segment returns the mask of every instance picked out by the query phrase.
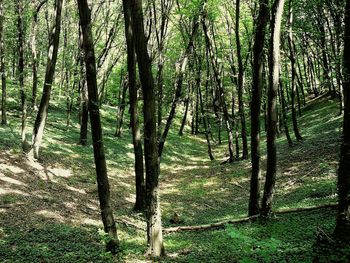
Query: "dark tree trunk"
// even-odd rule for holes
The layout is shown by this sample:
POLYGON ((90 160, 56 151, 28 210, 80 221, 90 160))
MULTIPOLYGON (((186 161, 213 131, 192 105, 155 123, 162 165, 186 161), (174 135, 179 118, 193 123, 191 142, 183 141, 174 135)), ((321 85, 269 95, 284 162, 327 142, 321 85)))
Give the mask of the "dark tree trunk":
POLYGON ((135 175, 136 197, 136 201, 134 207, 134 211, 144 211, 146 207, 145 190, 144 174, 143 157, 143 152, 141 138, 141 134, 139 126, 138 109, 138 96, 136 80, 136 68, 135 45, 132 25, 131 12, 128 0, 123 0, 123 4, 125 25, 125 33, 127 45, 127 52, 128 82, 129 90, 130 112, 130 126, 131 124, 133 142, 135 159, 135 175))
POLYGON ((350 236, 350 206, 349 202, 350 188, 350 0, 346 0, 345 17, 345 26, 344 43, 343 66, 343 79, 344 107, 343 132, 339 167, 338 174, 338 211, 335 234, 338 238, 349 240, 350 236))
POLYGON ((148 251, 149 255, 156 257, 164 255, 164 250, 162 230, 162 225, 158 183, 160 171, 157 138, 157 129, 156 102, 155 87, 152 72, 152 67, 147 48, 147 41, 145 36, 142 6, 142 0, 136 0, 132 2, 128 1, 130 7, 132 19, 132 24, 135 40, 135 47, 137 58, 140 78, 142 86, 144 101, 144 142, 145 154, 146 176, 146 193, 147 215, 147 241, 149 249, 148 251))
POLYGON ((120 138, 122 135, 124 114, 125 110, 126 102, 126 93, 128 89, 129 75, 127 80, 124 79, 122 82, 122 90, 120 103, 118 113, 117 126, 115 134, 115 138, 116 137, 120 138))
POLYGON ((78 4, 80 21, 80 25, 82 29, 83 37, 83 46, 85 55, 84 55, 86 67, 86 78, 88 91, 90 120, 91 124, 93 146, 94 152, 96 171, 99 198, 101 214, 104 227, 104 231, 108 234, 109 238, 106 245, 107 250, 115 254, 119 248, 119 242, 117 236, 116 226, 113 215, 113 211, 110 204, 110 193, 104 149, 100 116, 99 108, 97 83, 96 74, 96 62, 91 27, 91 22, 90 11, 86 0, 79 0, 78 4))
POLYGON ((22 148, 25 152, 26 150, 26 132, 27 106, 25 89, 24 82, 24 39, 23 16, 23 1, 21 0, 17 0, 16 3, 17 26, 18 40, 18 73, 17 71, 18 77, 20 90, 21 104, 22 119, 21 132, 21 136, 22 148))
POLYGON ((253 83, 252 90, 251 113, 251 148, 252 170, 250 185, 250 195, 248 212, 249 216, 258 215, 260 210, 259 203, 260 194, 259 183, 259 178, 261 174, 260 157, 260 123, 261 101, 261 96, 263 84, 263 65, 264 55, 265 33, 269 17, 268 0, 260 0, 259 15, 257 21, 255 32, 255 41, 253 49, 253 83))
POLYGON ((6 91, 7 93, 6 86, 6 71, 5 64, 4 43, 4 9, 3 2, 1 2, 0 5, 0 60, 1 80, 2 91, 1 110, 1 124, 3 125, 7 125, 7 96, 6 91))
POLYGON ((240 31, 240 0, 236 0, 236 16, 235 31, 237 51, 238 67, 238 95, 239 113, 241 121, 241 125, 242 147, 242 158, 247 160, 248 156, 248 150, 246 126, 246 122, 244 105, 243 96, 244 76, 244 72, 243 61, 241 52, 240 31))
POLYGON ((47 63, 44 84, 43 92, 39 108, 34 125, 33 132, 32 142, 34 155, 34 158, 39 158, 39 150, 42 140, 47 117, 48 110, 52 87, 56 64, 58 51, 59 41, 61 26, 61 15, 63 0, 55 0, 55 21, 50 35, 48 52, 47 57, 47 63))
POLYGON ((292 29, 293 23, 293 13, 292 0, 289 0, 289 20, 288 18, 289 27, 288 40, 290 52, 291 68, 291 72, 292 76, 291 81, 291 104, 292 112, 293 130, 297 141, 301 141, 302 140, 302 136, 300 134, 298 126, 296 109, 295 108, 296 85, 296 79, 295 58, 295 50, 293 44, 293 33, 292 29))
POLYGON ((189 106, 190 97, 189 99, 190 93, 189 95, 190 91, 190 87, 188 90, 188 94, 187 94, 184 102, 185 104, 185 109, 184 116, 183 116, 179 132, 180 137, 181 136, 183 136, 183 131, 186 124, 188 112, 189 106))
POLYGON ((270 66, 269 75, 268 100, 268 108, 267 115, 268 113, 267 138, 267 162, 266 179, 264 189, 264 193, 262 202, 261 213, 264 217, 268 215, 272 212, 272 204, 276 178, 277 165, 276 142, 276 136, 277 120, 278 116, 277 111, 277 96, 279 81, 280 53, 280 40, 282 19, 285 0, 276 0, 272 8, 271 27, 271 34, 269 56, 269 62, 270 66))
POLYGON ((280 102, 282 114, 282 119, 284 130, 289 146, 293 146, 293 144, 292 140, 290 136, 287 119, 287 111, 285 103, 284 93, 282 80, 280 78, 279 90, 280 102))

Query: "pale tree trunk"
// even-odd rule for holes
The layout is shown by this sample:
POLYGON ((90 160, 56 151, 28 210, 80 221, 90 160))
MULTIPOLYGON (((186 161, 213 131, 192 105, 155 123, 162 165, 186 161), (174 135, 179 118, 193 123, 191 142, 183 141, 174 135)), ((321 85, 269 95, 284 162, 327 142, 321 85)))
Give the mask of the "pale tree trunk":
POLYGON ((276 0, 272 8, 271 29, 271 34, 269 56, 269 62, 270 66, 269 75, 268 100, 267 123, 267 163, 266 178, 262 203, 261 212, 263 216, 269 215, 272 211, 272 204, 275 185, 277 168, 276 138, 277 118, 278 118, 277 109, 277 96, 279 81, 280 57, 280 48, 281 26, 285 1, 286 0, 276 0))
POLYGON ((345 17, 345 26, 344 43, 343 66, 343 82, 344 106, 343 132, 339 167, 338 174, 338 212, 335 233, 336 237, 347 240, 350 240, 350 206, 349 202, 350 188, 350 0, 346 0, 345 17))
POLYGON ((88 91, 90 120, 91 125, 94 154, 99 198, 101 214, 104 227, 104 231, 108 234, 108 240, 106 246, 107 250, 114 254, 118 252, 119 246, 119 242, 118 240, 116 226, 110 201, 110 190, 106 164, 102 133, 98 97, 98 92, 96 74, 96 63, 93 40, 91 26, 91 22, 90 11, 88 5, 87 0, 79 0, 78 3, 80 22, 83 35, 83 45, 85 56, 84 54, 86 69, 86 78, 88 91))
POLYGON ((164 251, 161 214, 159 195, 159 188, 158 184, 160 171, 158 152, 157 133, 156 101, 155 88, 151 64, 147 48, 147 41, 145 36, 142 6, 142 0, 137 0, 133 1, 127 0, 131 11, 132 23, 135 39, 135 47, 137 58, 140 78, 142 86, 144 101, 144 142, 145 154, 146 176, 146 193, 147 215, 147 232, 148 254, 154 257, 162 256, 165 252, 164 251))
POLYGON ((48 110, 52 87, 56 64, 58 51, 59 41, 61 26, 61 17, 63 0, 55 0, 55 21, 52 27, 52 31, 50 35, 48 52, 47 57, 47 63, 44 84, 43 92, 39 108, 34 125, 33 131, 32 142, 34 158, 39 159, 39 151, 41 144, 43 136, 46 123, 48 110))
POLYGON ((261 97, 263 86, 263 65, 264 55, 265 33, 269 17, 268 0, 260 0, 259 15, 257 21, 255 32, 255 43, 253 49, 253 83, 252 90, 251 113, 251 148, 252 170, 250 185, 250 195, 248 213, 251 216, 258 214, 260 209, 259 202, 260 195, 259 178, 261 174, 260 157, 260 129, 261 97))

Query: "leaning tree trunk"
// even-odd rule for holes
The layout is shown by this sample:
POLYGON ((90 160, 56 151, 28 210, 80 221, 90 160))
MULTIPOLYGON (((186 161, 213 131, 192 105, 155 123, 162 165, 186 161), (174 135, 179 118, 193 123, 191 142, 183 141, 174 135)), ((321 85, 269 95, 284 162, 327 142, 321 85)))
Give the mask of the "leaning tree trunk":
POLYGON ((7 108, 6 79, 5 64, 4 43, 4 9, 3 2, 0 2, 0 59, 1 79, 2 92, 1 109, 2 107, 1 114, 1 124, 3 125, 7 125, 7 108))
POLYGON ((144 211, 146 203, 145 194, 144 170, 143 161, 143 154, 141 138, 141 134, 139 126, 138 111, 138 98, 136 80, 136 68, 135 45, 133 31, 132 27, 131 12, 128 2, 128 0, 123 0, 124 17, 125 25, 125 33, 127 45, 127 56, 128 78, 129 95, 130 107, 130 126, 131 124, 133 142, 135 159, 135 176, 136 196, 136 200, 134 208, 135 211, 144 211))
POLYGON ((17 71, 18 77, 20 90, 21 104, 22 119, 21 132, 21 136, 22 148, 25 152, 26 150, 26 129, 27 109, 26 96, 24 84, 24 39, 23 16, 23 4, 22 0, 17 0, 16 3, 17 26, 18 40, 18 73, 17 71))
POLYGON ((157 133, 156 102, 155 87, 152 72, 152 67, 147 48, 147 41, 145 36, 142 6, 142 0, 135 0, 133 1, 127 0, 131 11, 132 23, 135 39, 135 47, 139 69, 139 73, 143 91, 144 103, 144 142, 145 154, 146 176, 146 193, 147 215, 147 241, 149 249, 148 251, 149 255, 156 257, 164 254, 161 213, 159 195, 159 190, 158 183, 160 171, 157 140, 157 133))
POLYGON ((291 100, 292 116, 293 128, 295 136, 298 142, 302 140, 302 136, 300 134, 298 126, 296 109, 295 108, 296 85, 295 81, 296 77, 295 58, 295 50, 293 44, 293 33, 292 29, 293 23, 293 13, 292 0, 289 0, 289 27, 288 40, 290 52, 291 68, 292 79, 291 80, 291 100))
POLYGON ((350 240, 350 206, 349 202, 350 188, 350 0, 346 0, 345 17, 345 32, 344 37, 343 72, 343 79, 344 109, 343 135, 341 147, 340 161, 338 173, 338 211, 335 234, 338 238, 350 240))
POLYGON ((46 123, 49 104, 51 93, 57 58, 59 42, 60 33, 61 25, 61 15, 63 0, 55 0, 55 14, 56 12, 55 22, 52 28, 52 31, 50 35, 48 52, 47 57, 47 63, 44 84, 43 92, 39 108, 34 125, 33 131, 32 144, 33 148, 34 158, 39 158, 39 151, 41 144, 44 132, 45 125, 46 123))
POLYGON ((264 193, 262 202, 261 213, 264 217, 268 215, 272 212, 272 203, 276 177, 277 165, 276 142, 276 136, 277 120, 278 116, 277 111, 277 96, 279 81, 280 53, 280 47, 281 25, 285 0, 276 0, 272 8, 271 29, 271 34, 269 56, 270 71, 269 74, 268 102, 267 135, 267 162, 266 179, 264 189, 264 193))
POLYGON ((247 141, 246 122, 244 105, 243 96, 244 74, 243 60, 242 57, 240 37, 240 0, 236 0, 236 14, 235 33, 237 50, 238 66, 238 95, 239 113, 241 121, 241 125, 242 147, 243 153, 242 158, 247 160, 248 156, 248 146, 247 141))
POLYGON ((260 0, 259 14, 255 31, 255 42, 253 50, 253 83, 252 90, 251 113, 251 148, 252 170, 250 185, 250 195, 248 212, 249 216, 258 215, 260 210, 259 203, 260 192, 259 187, 259 178, 261 174, 260 159, 260 124, 261 102, 261 98, 263 83, 263 67, 264 53, 265 33, 269 15, 268 0, 260 0))
POLYGON ((83 35, 83 46, 85 54, 86 78, 88 90, 90 119, 96 170, 99 200, 102 219, 104 227, 104 231, 108 234, 108 240, 106 246, 108 251, 115 253, 118 251, 119 245, 117 234, 116 226, 113 215, 113 211, 110 204, 110 194, 105 155, 102 135, 102 131, 99 108, 97 83, 96 74, 96 63, 93 40, 91 28, 91 22, 90 11, 88 5, 87 0, 79 0, 78 3, 80 22, 83 35))

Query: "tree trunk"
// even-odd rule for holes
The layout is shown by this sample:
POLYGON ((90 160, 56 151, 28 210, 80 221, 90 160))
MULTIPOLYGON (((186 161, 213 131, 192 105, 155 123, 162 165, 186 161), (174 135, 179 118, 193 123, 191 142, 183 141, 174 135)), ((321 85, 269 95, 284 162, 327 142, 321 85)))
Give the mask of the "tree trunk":
POLYGON ((1 124, 3 125, 7 125, 7 96, 6 91, 7 93, 6 86, 6 71, 5 64, 4 43, 4 9, 3 2, 0 2, 0 59, 1 79, 2 92, 1 111, 1 124))
POLYGON ((252 90, 251 113, 251 148, 252 170, 250 185, 250 195, 248 212, 249 216, 258 215, 260 210, 259 203, 260 194, 259 185, 259 178, 261 174, 260 157, 260 122, 261 102, 261 98, 263 83, 263 65, 264 55, 265 33, 269 17, 268 0, 260 0, 259 15, 257 21, 255 32, 255 41, 253 49, 253 81, 252 90))
POLYGON ((343 66, 343 79, 344 107, 343 132, 339 167, 338 174, 338 203, 339 201, 337 219, 335 231, 335 235, 339 238, 349 240, 350 236, 350 206, 349 202, 350 188, 350 0, 346 0, 345 17, 345 26, 344 43, 343 66))
POLYGON ((138 111, 138 99, 136 79, 136 68, 135 45, 132 25, 131 12, 130 7, 127 0, 123 0, 124 17, 125 25, 125 33, 127 45, 127 53, 128 81, 129 90, 130 112, 130 121, 132 132, 135 160, 135 175, 136 197, 136 201, 134 207, 134 211, 144 211, 146 207, 144 174, 143 158, 143 154, 141 138, 141 134, 139 126, 138 111))
MULTIPOLYGON (((115 138, 116 137, 120 138, 122 135, 123 122, 125 109, 126 103, 126 93, 128 89, 128 84, 129 80, 126 80, 124 79, 122 82, 122 90, 120 103, 118 113, 117 126, 115 134, 115 138)), ((128 78, 129 79, 129 75, 128 78)))
POLYGON ((79 0, 78 3, 80 22, 83 35, 83 46, 85 54, 86 76, 87 86, 88 90, 90 119, 91 125, 93 146, 94 152, 96 171, 99 198, 101 214, 105 232, 107 233, 109 237, 106 246, 107 250, 114 254, 119 250, 119 242, 117 236, 116 226, 113 215, 113 211, 110 204, 110 193, 104 149, 98 99, 98 92, 96 74, 96 62, 91 27, 91 22, 90 11, 86 0, 79 0))
POLYGON ((271 29, 271 35, 269 55, 269 62, 270 66, 268 96, 268 108, 267 115, 268 113, 267 138, 267 162, 266 179, 264 189, 264 193, 262 202, 261 213, 264 217, 268 215, 272 212, 272 203, 274 190, 275 186, 277 166, 276 139, 277 117, 278 117, 277 110, 277 94, 279 82, 280 52, 281 23, 282 23, 283 12, 285 0, 276 0, 272 8, 271 29))
POLYGON ((238 70, 238 95, 239 113, 241 121, 242 148, 243 152, 242 153, 242 158, 247 160, 248 156, 248 149, 247 138, 245 113, 244 106, 243 96, 244 74, 244 70, 242 56, 241 52, 240 31, 239 33, 240 27, 240 0, 236 0, 236 19, 235 28, 236 44, 237 48, 238 70))
POLYGON ((21 136, 22 148, 25 152, 26 150, 26 132, 27 106, 25 89, 24 84, 24 39, 23 16, 23 4, 22 0, 17 0, 16 3, 17 26, 18 40, 18 73, 17 71, 18 77, 20 90, 21 104, 22 119, 21 132, 21 136))
POLYGON ((154 81, 152 73, 152 67, 147 48, 147 41, 145 36, 142 6, 142 0, 136 0, 132 2, 128 1, 130 7, 132 19, 132 23, 135 39, 135 47, 139 69, 139 73, 143 91, 144 103, 144 143, 145 153, 146 175, 146 191, 147 213, 147 242, 149 247, 148 254, 154 257, 162 256, 164 251, 161 214, 158 183, 160 171, 157 138, 157 132, 156 101, 154 81))
POLYGON ((39 151, 41 144, 44 132, 45 125, 46 123, 49 104, 51 93, 56 64, 58 51, 60 33, 61 25, 61 15, 63 0, 55 0, 55 21, 52 27, 52 31, 50 35, 48 52, 47 57, 47 63, 44 84, 43 92, 39 108, 34 125, 33 132, 32 143, 34 155, 34 158, 39 159, 39 151))
POLYGON ((287 119, 287 111, 285 103, 284 93, 282 80, 280 78, 279 90, 280 102, 282 114, 282 120, 284 128, 284 130, 288 143, 290 147, 294 145, 293 144, 292 140, 290 136, 287 119))
POLYGON ((295 107, 296 86, 295 79, 296 79, 295 58, 295 50, 293 44, 293 13, 292 0, 289 0, 289 17, 288 21, 289 27, 288 40, 290 52, 291 68, 291 72, 292 76, 291 81, 291 102, 292 114, 293 128, 295 136, 298 142, 302 140, 302 138, 299 131, 297 119, 297 115, 295 107))

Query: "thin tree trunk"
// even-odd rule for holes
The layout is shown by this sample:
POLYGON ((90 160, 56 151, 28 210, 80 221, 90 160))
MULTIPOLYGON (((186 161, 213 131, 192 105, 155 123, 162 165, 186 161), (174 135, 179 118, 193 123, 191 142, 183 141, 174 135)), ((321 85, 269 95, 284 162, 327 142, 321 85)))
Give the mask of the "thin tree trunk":
POLYGON ((118 112, 117 129, 116 127, 115 137, 121 138, 120 137, 122 136, 123 124, 124 115, 126 103, 126 93, 128 89, 129 75, 127 80, 122 81, 122 90, 120 103, 118 112))
POLYGON ((46 123, 48 110, 52 87, 56 64, 58 51, 59 42, 61 26, 61 16, 63 0, 55 0, 55 21, 52 27, 52 31, 50 35, 48 52, 47 57, 47 63, 44 84, 43 92, 39 108, 34 125, 33 132, 32 143, 34 155, 34 158, 39 159, 39 151, 41 144, 43 136, 46 123))
POLYGON ((139 126, 138 111, 138 99, 136 79, 136 68, 135 45, 132 25, 131 12, 130 7, 127 0, 123 0, 123 6, 125 19, 125 33, 127 45, 127 50, 128 84, 129 90, 130 112, 130 121, 132 132, 134 150, 135 160, 135 175, 136 197, 136 201, 134 207, 134 211, 144 211, 146 207, 145 190, 144 174, 143 157, 143 152, 141 138, 141 134, 139 126))
POLYGON ((147 48, 147 41, 145 36, 142 6, 142 0, 136 0, 132 2, 129 0, 129 4, 132 18, 132 24, 135 40, 135 47, 139 69, 139 73, 143 91, 144 103, 144 141, 145 153, 146 175, 146 191, 147 213, 147 242, 149 247, 148 254, 154 257, 162 256, 165 252, 163 242, 162 225, 158 183, 160 171, 157 138, 157 129, 156 102, 155 87, 152 72, 152 67, 147 48))
POLYGON ((245 113, 243 97, 244 74, 244 70, 242 56, 241 52, 240 31, 240 0, 236 0, 236 19, 235 28, 236 44, 237 48, 238 70, 238 95, 239 113, 241 121, 242 148, 243 152, 242 153, 242 158, 247 160, 248 156, 248 149, 247 138, 245 113))
POLYGON ((113 211, 110 202, 110 193, 104 149, 100 116, 99 108, 97 83, 96 74, 96 62, 91 27, 91 22, 90 11, 88 5, 87 0, 79 0, 78 3, 80 22, 83 35, 83 46, 85 54, 86 77, 89 101, 89 109, 94 153, 98 190, 101 214, 104 227, 104 231, 108 234, 108 240, 106 244, 107 250, 114 254, 119 250, 119 242, 118 240, 116 226, 113 215, 113 211))
POLYGON ((284 93, 282 80, 280 78, 279 91, 280 101, 282 113, 282 120, 286 137, 288 142, 289 146, 293 146, 293 144, 292 140, 290 136, 287 119, 287 111, 285 103, 284 93))
POLYGON ((0 3, 0 60, 1 80, 2 91, 1 112, 1 124, 3 125, 7 125, 7 96, 6 91, 7 93, 6 86, 6 74, 5 61, 5 57, 4 50, 5 52, 4 45, 4 8, 2 0, 0 3))
POLYGON ((268 96, 268 109, 267 114, 268 114, 267 137, 267 162, 266 179, 264 189, 264 193, 262 202, 261 213, 264 217, 268 215, 272 212, 272 203, 275 185, 277 168, 276 138, 277 118, 277 96, 279 81, 280 53, 280 48, 281 26, 285 0, 276 0, 272 8, 271 29, 271 33, 269 61, 270 66, 268 96))
POLYGON ((251 148, 252 170, 250 185, 250 195, 248 212, 249 216, 258 215, 260 210, 259 201, 260 195, 259 178, 261 174, 260 157, 260 123, 261 101, 261 96, 263 84, 263 65, 264 55, 265 33, 269 17, 268 0, 260 0, 259 15, 257 21, 255 32, 255 41, 253 49, 253 81, 252 90, 251 113, 251 148))

